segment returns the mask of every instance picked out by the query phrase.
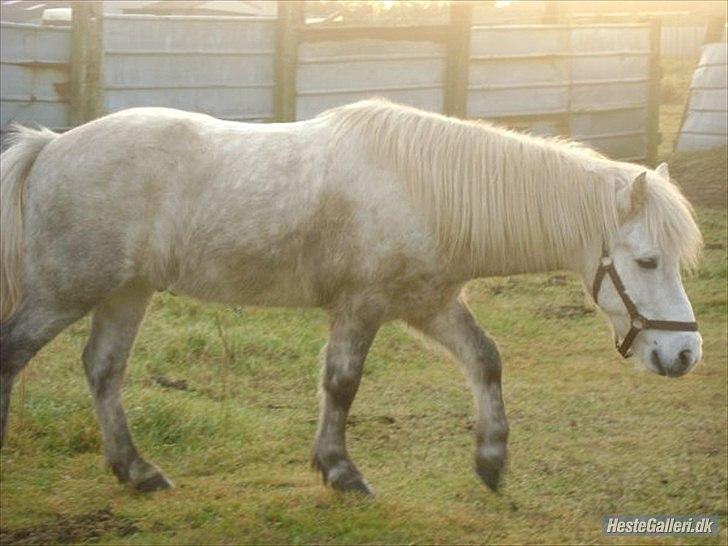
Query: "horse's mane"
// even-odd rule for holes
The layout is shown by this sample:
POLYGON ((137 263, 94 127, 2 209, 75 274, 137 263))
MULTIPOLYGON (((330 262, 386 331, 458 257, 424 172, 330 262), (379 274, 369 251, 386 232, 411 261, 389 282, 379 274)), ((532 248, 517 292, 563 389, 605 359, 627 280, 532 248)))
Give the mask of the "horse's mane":
MULTIPOLYGON (((408 192, 431 219, 442 247, 456 255, 468 254, 475 265, 487 264, 490 271, 534 271, 569 267, 578 253, 598 237, 610 242, 621 222, 617 206, 617 189, 630 182, 645 168, 610 160, 591 149, 564 140, 539 138, 499 128, 483 122, 463 121, 376 99, 360 102, 328 111, 321 115, 333 120, 337 140, 357 132, 365 141, 373 159, 387 164, 401 174, 408 192)), ((695 266, 702 240, 689 204, 673 183, 649 183, 644 215, 646 232, 663 252, 680 257, 685 265, 695 266)))

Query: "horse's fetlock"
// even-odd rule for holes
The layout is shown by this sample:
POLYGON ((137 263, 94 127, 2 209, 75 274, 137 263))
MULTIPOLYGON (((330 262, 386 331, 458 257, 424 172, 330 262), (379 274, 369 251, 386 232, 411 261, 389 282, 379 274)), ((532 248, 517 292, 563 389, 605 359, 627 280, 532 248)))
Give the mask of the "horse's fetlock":
POLYGON ((507 455, 507 448, 506 444, 502 442, 494 443, 483 444, 478 447, 476 455, 476 461, 481 462, 489 466, 502 467, 504 466, 507 455))
POLYGON ((116 477, 120 483, 126 483, 130 480, 129 471, 129 467, 128 463, 124 462, 109 462, 109 466, 113 473, 116 477))
POLYGON ((327 474, 326 479, 328 484, 340 483, 348 481, 354 477, 360 477, 360 473, 354 464, 349 459, 341 459, 327 469, 327 474))
POLYGON ((336 449, 322 449, 316 445, 312 453, 311 467, 324 473, 324 479, 330 469, 337 465, 340 461, 349 459, 348 458, 347 454, 343 451, 336 449))

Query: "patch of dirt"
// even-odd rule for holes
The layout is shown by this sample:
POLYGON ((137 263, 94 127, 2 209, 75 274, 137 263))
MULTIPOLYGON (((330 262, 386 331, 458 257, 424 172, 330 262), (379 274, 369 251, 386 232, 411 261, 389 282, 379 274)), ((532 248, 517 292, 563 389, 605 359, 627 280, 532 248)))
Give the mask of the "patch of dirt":
POLYGON ((492 295, 497 295, 506 294, 520 287, 521 281, 518 279, 511 278, 509 277, 503 282, 496 284, 488 284, 487 287, 488 292, 492 295))
POLYGON ((569 284, 569 279, 566 275, 559 274, 550 276, 547 280, 542 283, 542 286, 563 286, 569 284))
POLYGON ((670 175, 681 188, 684 194, 694 206, 725 210, 728 203, 728 148, 724 147, 718 149, 695 152, 681 152, 675 153, 667 159, 670 175))
POLYGON ((0 544, 5 545, 65 544, 83 542, 100 537, 106 534, 114 533, 120 536, 127 536, 139 532, 139 528, 126 519, 116 516, 108 509, 101 509, 99 511, 75 516, 59 517, 56 522, 42 525, 15 530, 0 529, 0 544))
POLYGON ((596 312, 593 308, 582 305, 561 305, 559 306, 542 306, 536 312, 538 316, 545 318, 554 318, 558 319, 569 318, 578 318, 591 315, 596 312))
POLYGON ((162 375, 152 375, 152 380, 161 386, 168 388, 179 390, 187 390, 188 386, 188 383, 186 379, 172 379, 166 376, 162 375))

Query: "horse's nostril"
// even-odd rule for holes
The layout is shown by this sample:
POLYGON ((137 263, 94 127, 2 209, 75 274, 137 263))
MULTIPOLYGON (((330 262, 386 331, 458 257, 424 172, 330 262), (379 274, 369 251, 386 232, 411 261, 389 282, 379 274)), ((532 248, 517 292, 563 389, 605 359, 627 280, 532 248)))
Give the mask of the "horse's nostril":
POLYGON ((665 371, 660 360, 657 350, 653 350, 651 354, 651 359, 652 363, 655 367, 658 374, 661 375, 665 375, 665 371))
POLYGON ((679 353, 679 359, 683 370, 687 369, 691 365, 693 360, 691 351, 686 349, 679 353))

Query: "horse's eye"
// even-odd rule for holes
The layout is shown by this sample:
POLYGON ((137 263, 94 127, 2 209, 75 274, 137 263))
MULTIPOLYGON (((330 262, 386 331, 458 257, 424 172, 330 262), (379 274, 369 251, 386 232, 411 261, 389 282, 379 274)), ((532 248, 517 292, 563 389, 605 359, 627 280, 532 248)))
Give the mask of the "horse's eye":
POLYGON ((638 259, 636 260, 638 264, 641 268, 648 269, 656 269, 658 264, 657 265, 657 260, 654 258, 645 258, 643 259, 638 259))

